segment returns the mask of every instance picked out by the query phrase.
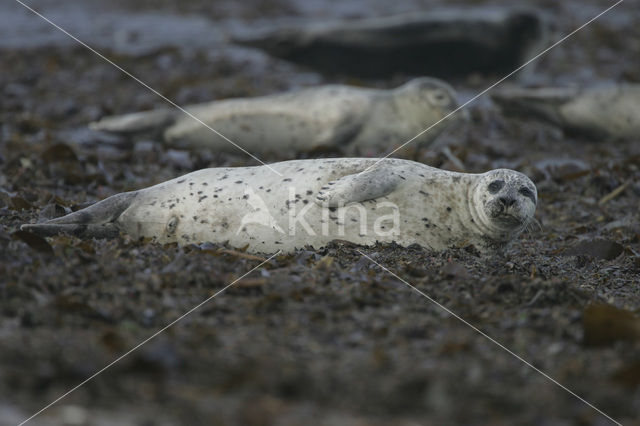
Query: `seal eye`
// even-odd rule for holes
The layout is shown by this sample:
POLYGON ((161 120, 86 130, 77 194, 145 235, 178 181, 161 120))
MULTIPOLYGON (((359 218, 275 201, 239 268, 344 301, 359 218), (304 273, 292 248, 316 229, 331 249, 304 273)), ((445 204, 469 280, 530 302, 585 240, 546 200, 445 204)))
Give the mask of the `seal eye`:
POLYGON ((505 185, 505 181, 501 180, 494 180, 496 181, 492 181, 488 186, 488 189, 491 194, 495 194, 501 190, 504 186, 505 185))
POLYGON ((522 187, 521 189, 520 187, 519 193, 524 196, 531 199, 534 204, 536 204, 535 194, 534 194, 532 190, 527 187, 522 187))
POLYGON ((444 105, 448 104, 450 100, 448 95, 444 90, 440 89, 436 89, 429 93, 428 98, 430 102, 434 105, 444 105))

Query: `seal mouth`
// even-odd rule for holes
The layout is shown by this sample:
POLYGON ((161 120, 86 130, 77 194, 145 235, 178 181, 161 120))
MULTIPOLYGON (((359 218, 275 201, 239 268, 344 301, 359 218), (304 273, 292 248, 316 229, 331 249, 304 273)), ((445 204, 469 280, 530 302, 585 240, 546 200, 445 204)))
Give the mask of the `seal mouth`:
POLYGON ((499 223, 510 227, 514 227, 521 226, 524 222, 523 218, 510 213, 501 213, 494 217, 494 220, 499 223))

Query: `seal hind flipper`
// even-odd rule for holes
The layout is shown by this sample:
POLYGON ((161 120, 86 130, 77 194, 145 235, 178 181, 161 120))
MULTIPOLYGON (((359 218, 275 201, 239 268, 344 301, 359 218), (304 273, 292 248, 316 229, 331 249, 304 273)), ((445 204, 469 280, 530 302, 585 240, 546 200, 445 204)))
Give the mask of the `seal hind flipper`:
POLYGON ((120 231, 117 225, 113 223, 95 225, 91 224, 53 224, 46 222, 37 224, 26 224, 21 226, 21 230, 30 232, 44 237, 48 237, 62 234, 75 236, 79 238, 96 238, 100 239, 107 238, 114 238, 118 236, 120 231))
POLYGON ((315 202, 320 205, 327 205, 330 207, 336 207, 343 206, 350 203, 356 203, 383 197, 393 192, 403 179, 401 176, 392 170, 381 167, 379 164, 373 168, 362 171, 354 174, 350 174, 330 182, 321 188, 316 197, 315 202))
POLYGON ((159 110, 147 111, 133 113, 122 115, 110 116, 104 117, 98 121, 90 123, 88 127, 94 130, 104 131, 112 133, 138 133, 161 130, 174 122, 177 114, 176 111, 169 109, 163 109, 159 110))
POLYGON ((21 230, 32 232, 42 236, 51 236, 59 234, 68 234, 86 238, 111 238, 117 236, 119 232, 119 227, 115 222, 120 216, 131 204, 133 199, 138 195, 138 191, 115 194, 86 208, 61 217, 52 219, 42 223, 34 224, 25 224, 21 226, 21 230))
POLYGON ((491 99, 497 104, 504 113, 510 116, 521 117, 527 118, 532 117, 547 121, 560 126, 563 124, 561 110, 562 106, 579 95, 579 90, 573 87, 565 88, 560 88, 550 87, 548 88, 518 88, 504 89, 491 95, 491 99))

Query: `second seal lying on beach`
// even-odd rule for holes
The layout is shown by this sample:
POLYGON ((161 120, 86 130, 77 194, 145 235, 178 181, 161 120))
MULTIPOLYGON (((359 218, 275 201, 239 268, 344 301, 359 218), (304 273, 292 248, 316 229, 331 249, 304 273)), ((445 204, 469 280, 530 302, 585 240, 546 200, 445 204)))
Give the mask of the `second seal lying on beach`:
POLYGON ((537 202, 536 187, 526 176, 513 170, 499 169, 480 174, 470 174, 445 171, 407 160, 346 158, 340 159, 298 160, 275 163, 268 166, 203 169, 145 189, 115 195, 77 212, 39 224, 24 224, 21 229, 44 235, 68 233, 83 237, 115 236, 122 231, 134 237, 150 237, 159 242, 177 242, 181 244, 208 242, 228 243, 235 247, 245 247, 251 252, 291 251, 308 246, 320 248, 336 238, 370 246, 378 242, 395 242, 404 246, 415 244, 434 250, 472 243, 480 250, 500 249, 514 239, 532 221, 537 202))
MULTIPOLYGON (((330 85, 261 97, 223 100, 185 107, 189 112, 220 133, 252 153, 261 154, 277 153, 281 157, 293 157, 295 152, 305 152, 324 147, 350 154, 368 154, 388 151, 412 138, 430 126, 435 125, 417 139, 418 144, 430 142, 453 121, 454 115, 434 125, 458 106, 454 89, 441 80, 424 77, 412 80, 396 89, 388 90, 361 88, 339 85, 330 85)), ((236 147, 196 120, 175 108, 108 117, 90 125, 93 129, 119 133, 131 133, 149 131, 163 132, 163 138, 169 145, 180 148, 207 149, 214 151, 235 151, 236 147)))

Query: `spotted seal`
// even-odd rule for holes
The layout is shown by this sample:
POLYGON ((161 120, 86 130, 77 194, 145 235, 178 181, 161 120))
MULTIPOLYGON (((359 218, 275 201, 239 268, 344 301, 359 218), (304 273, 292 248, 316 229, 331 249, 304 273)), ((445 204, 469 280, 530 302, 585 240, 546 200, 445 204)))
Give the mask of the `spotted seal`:
POLYGON ((405 246, 417 244, 433 250, 440 250, 457 245, 472 244, 481 250, 502 247, 515 238, 532 221, 537 201, 536 187, 525 175, 509 169, 496 169, 478 175, 445 171, 407 160, 387 159, 344 158, 340 159, 294 160, 270 164, 282 177, 265 166, 203 169, 145 189, 115 195, 82 210, 43 223, 22 225, 22 229, 44 235, 66 232, 85 237, 109 236, 124 232, 134 237, 149 237, 161 242, 195 243, 206 242, 227 242, 234 247, 245 247, 252 252, 290 251, 306 246, 321 247, 336 238, 364 245, 392 241, 405 246))
POLYGON ((464 77, 472 74, 499 75, 510 73, 549 44, 552 24, 551 19, 535 9, 518 7, 482 7, 478 8, 446 8, 378 18, 352 19, 323 22, 306 22, 299 26, 281 27, 263 30, 259 34, 239 35, 231 40, 238 44, 261 49, 273 56, 310 67, 330 75, 348 75, 367 78, 384 78, 401 73, 411 75, 428 75, 446 78, 464 77))
POLYGON ((493 94, 492 98, 506 115, 527 118, 536 118, 560 127, 570 134, 577 134, 592 139, 637 139, 640 134, 640 84, 619 84, 588 88, 569 87, 521 88, 506 88, 493 94))
MULTIPOLYGON (((325 147, 334 148, 349 154, 388 151, 392 145, 401 144, 442 119, 458 106, 454 89, 442 80, 423 77, 412 80, 397 88, 390 90, 363 88, 340 85, 329 85, 255 98, 237 98, 190 106, 186 109, 208 125, 252 153, 261 154, 277 153, 281 157, 325 147)), ((215 151, 233 151, 237 148, 191 117, 174 108, 104 118, 90 125, 93 129, 122 133, 164 129, 164 139, 170 146, 196 149, 209 148, 215 151)), ((418 139, 419 144, 429 142, 454 120, 452 116, 433 127, 418 139)))

